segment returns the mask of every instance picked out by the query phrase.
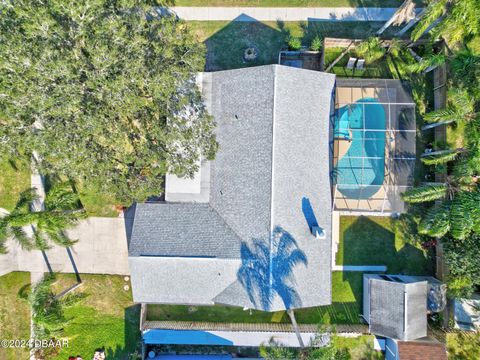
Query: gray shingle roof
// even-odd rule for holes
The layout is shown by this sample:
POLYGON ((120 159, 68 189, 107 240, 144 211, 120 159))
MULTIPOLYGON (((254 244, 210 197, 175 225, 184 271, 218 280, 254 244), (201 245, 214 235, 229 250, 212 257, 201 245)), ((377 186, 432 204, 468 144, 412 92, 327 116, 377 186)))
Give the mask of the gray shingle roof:
MULTIPOLYGON (((205 204, 187 203, 141 204, 137 209, 129 251, 134 292, 134 300, 138 302, 156 302, 195 303, 196 291, 201 288, 203 299, 220 303, 266 309, 263 305, 255 302, 249 290, 237 275, 219 291, 214 276, 210 281, 196 277, 199 262, 192 261, 191 275, 173 272, 168 275, 179 283, 188 282, 194 284, 191 291, 167 288, 158 279, 144 275, 152 264, 135 260, 140 256, 151 256, 157 269, 167 256, 188 257, 214 257, 221 263, 221 259, 236 259, 247 265, 252 261, 256 270, 266 268, 264 281, 272 296, 268 310, 322 305, 331 303, 331 198, 329 144, 331 100, 335 77, 330 74, 275 65, 203 74, 203 91, 207 106, 217 123, 216 133, 220 148, 215 160, 210 163, 210 202, 205 204), (268 272, 287 271, 279 254, 282 250, 286 256, 297 257, 298 263, 289 274, 279 274, 275 279, 289 285, 295 296, 287 300, 279 284, 274 292, 268 278, 268 272), (255 250, 267 249, 279 259, 274 267, 259 254, 253 254, 255 250), (317 225, 324 229, 327 235, 326 239, 315 239, 309 228, 317 225), (275 245, 271 241, 271 233, 275 227, 282 227, 282 241, 275 245), (259 257, 248 260, 247 255, 259 257)), ((184 268, 190 264, 179 258, 184 268)))
POLYGON ((408 283, 403 283, 371 278, 369 280, 370 302, 370 332, 374 334, 391 338, 402 340, 413 340, 427 336, 427 282, 423 281, 408 283))
POLYGON ((240 239, 229 227, 222 218, 209 204, 195 203, 144 203, 137 206, 132 234, 132 240, 129 247, 129 256, 155 256, 237 258, 240 251, 240 239))

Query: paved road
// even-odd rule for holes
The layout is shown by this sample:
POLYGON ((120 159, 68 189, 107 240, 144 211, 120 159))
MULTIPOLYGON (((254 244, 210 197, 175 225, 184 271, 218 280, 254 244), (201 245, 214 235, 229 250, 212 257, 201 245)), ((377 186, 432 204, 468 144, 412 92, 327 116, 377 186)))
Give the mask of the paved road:
POLYGON ((352 8, 348 7, 330 8, 325 7, 311 8, 301 8, 291 7, 287 8, 275 7, 271 8, 267 7, 172 7, 171 9, 181 18, 185 20, 216 21, 220 20, 252 21, 274 21, 278 20, 287 21, 324 21, 328 20, 333 21, 387 21, 394 13, 398 9, 394 8, 352 8))

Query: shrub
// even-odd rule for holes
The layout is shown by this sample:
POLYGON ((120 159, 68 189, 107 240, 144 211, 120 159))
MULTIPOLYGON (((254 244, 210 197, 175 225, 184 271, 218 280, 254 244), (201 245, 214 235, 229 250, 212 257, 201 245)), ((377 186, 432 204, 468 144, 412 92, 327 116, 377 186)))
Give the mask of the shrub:
POLYGON ((385 53, 385 49, 382 45, 381 40, 377 37, 371 37, 361 43, 356 47, 356 51, 360 57, 364 57, 367 62, 373 62, 383 57, 385 53))
POLYGON ((302 46, 300 38, 293 37, 289 39, 288 44, 289 50, 294 50, 292 51, 300 50, 301 46, 302 46))
POLYGON ((313 51, 320 51, 322 48, 322 43, 321 39, 317 36, 315 36, 312 41, 311 44, 310 49, 313 51))

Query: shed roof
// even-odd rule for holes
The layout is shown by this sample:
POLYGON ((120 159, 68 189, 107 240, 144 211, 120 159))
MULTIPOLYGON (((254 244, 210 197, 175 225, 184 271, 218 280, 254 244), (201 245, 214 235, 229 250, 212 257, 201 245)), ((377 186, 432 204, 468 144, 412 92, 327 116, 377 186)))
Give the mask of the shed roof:
POLYGON ((369 321, 370 331, 374 334, 400 340, 413 340, 427 336, 427 281, 422 281, 407 283, 383 280, 365 275, 369 280, 370 304, 370 312, 369 321))
MULTIPOLYGON (((129 250, 130 261, 136 264, 132 269, 132 281, 135 302, 152 302, 151 292, 155 289, 157 302, 165 302, 167 289, 163 289, 161 276, 147 278, 140 273, 150 271, 151 265, 134 259, 143 256, 150 256, 158 266, 167 258, 201 257, 214 259, 240 259, 237 270, 248 269, 250 263, 255 268, 265 268, 265 273, 259 279, 258 274, 244 274, 250 279, 242 278, 236 271, 232 282, 219 291, 214 278, 200 280, 192 269, 191 276, 172 272, 169 276, 178 283, 195 283, 191 291, 202 289, 203 303, 221 302, 225 304, 272 310, 328 304, 331 300, 331 197, 329 148, 330 130, 329 121, 335 76, 330 74, 275 65, 203 74, 203 92, 207 106, 217 123, 216 135, 220 146, 216 159, 210 163, 209 203, 180 203, 140 204, 137 209, 129 250), (316 239, 309 230, 313 226, 321 226, 327 235, 326 239, 316 239), (271 297, 268 302, 257 302, 252 290, 254 286, 260 287, 263 295, 271 297), (296 256, 298 264, 290 269, 284 268, 291 256, 296 256), (295 294, 282 294, 282 285, 291 290, 295 294), (285 284, 272 284, 272 277, 285 284)), ((174 294, 177 303, 191 303, 191 298, 199 298, 184 289, 174 294)), ((182 266, 197 265, 195 261, 182 262, 182 266)))

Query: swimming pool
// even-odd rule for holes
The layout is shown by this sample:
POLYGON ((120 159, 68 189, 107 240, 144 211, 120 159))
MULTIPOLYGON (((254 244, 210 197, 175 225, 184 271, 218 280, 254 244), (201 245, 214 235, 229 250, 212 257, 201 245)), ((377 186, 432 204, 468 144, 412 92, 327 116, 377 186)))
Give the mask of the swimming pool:
POLYGON ((363 98, 352 104, 347 105, 338 109, 334 130, 335 138, 348 140, 350 145, 345 155, 338 160, 336 168, 337 189, 347 198, 368 199, 379 190, 378 186, 383 184, 385 172, 385 143, 386 115, 383 107, 375 98, 363 98))

